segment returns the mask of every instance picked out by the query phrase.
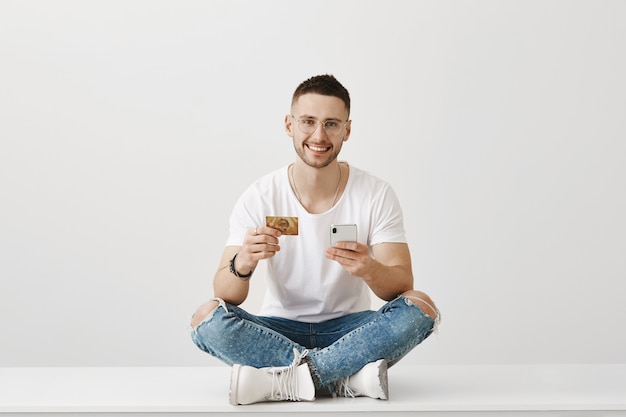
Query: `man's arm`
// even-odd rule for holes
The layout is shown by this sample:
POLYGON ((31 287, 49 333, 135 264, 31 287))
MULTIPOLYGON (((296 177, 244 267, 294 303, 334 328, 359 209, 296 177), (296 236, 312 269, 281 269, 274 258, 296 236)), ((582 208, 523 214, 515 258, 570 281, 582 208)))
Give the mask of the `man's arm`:
MULTIPOLYGON (((218 269, 215 275, 213 284, 214 290, 214 296, 222 299, 226 302, 234 305, 238 305, 244 302, 247 297, 249 289, 249 280, 244 280, 239 278, 230 272, 230 262, 234 255, 240 252, 242 246, 229 246, 224 249, 218 269)), ((241 273, 246 273, 250 270, 244 270, 243 267, 239 262, 235 262, 237 270, 241 273)))
POLYGON ((230 271, 230 263, 234 256, 237 255, 234 266, 237 272, 244 275, 253 272, 260 260, 273 257, 280 248, 278 244, 278 238, 281 234, 279 230, 267 227, 262 227, 258 227, 247 231, 242 246, 228 246, 224 249, 218 270, 214 278, 214 296, 222 299, 226 302, 234 305, 238 305, 244 302, 248 296, 249 286, 249 280, 239 278, 230 271))
POLYGON ((410 253, 407 243, 383 243, 372 246, 372 252, 375 257, 370 257, 368 246, 355 242, 339 242, 335 248, 328 248, 326 252, 327 257, 338 262, 352 275, 362 278, 374 293, 383 300, 389 301, 406 291, 413 289, 413 278, 410 253))

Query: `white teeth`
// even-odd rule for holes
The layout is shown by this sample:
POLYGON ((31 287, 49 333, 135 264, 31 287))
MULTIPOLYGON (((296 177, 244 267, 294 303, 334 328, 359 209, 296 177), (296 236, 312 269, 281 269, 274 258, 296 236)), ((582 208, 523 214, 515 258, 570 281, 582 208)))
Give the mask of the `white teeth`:
POLYGON ((311 145, 309 145, 309 148, 314 151, 320 152, 324 152, 328 150, 330 148, 326 147, 319 147, 311 145))

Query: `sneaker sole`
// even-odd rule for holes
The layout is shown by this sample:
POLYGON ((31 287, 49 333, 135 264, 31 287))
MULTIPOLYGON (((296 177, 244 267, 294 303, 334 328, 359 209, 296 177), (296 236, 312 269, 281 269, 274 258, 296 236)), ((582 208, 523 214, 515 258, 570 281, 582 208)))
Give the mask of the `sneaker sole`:
POLYGON ((237 364, 232 366, 230 383, 229 396, 229 403, 232 405, 239 405, 237 398, 237 392, 238 382, 241 365, 237 364))
POLYGON ((386 359, 380 359, 378 366, 378 375, 380 384, 383 394, 380 399, 387 400, 389 396, 388 391, 388 378, 387 374, 388 366, 386 359))

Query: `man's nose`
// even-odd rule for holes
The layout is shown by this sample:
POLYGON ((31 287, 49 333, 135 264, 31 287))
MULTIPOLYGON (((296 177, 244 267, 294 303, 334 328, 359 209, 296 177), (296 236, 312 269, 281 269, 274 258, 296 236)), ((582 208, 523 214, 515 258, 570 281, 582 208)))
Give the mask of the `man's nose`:
POLYGON ((324 122, 318 122, 315 131, 310 135, 317 138, 326 138, 327 136, 326 132, 324 128, 324 122))

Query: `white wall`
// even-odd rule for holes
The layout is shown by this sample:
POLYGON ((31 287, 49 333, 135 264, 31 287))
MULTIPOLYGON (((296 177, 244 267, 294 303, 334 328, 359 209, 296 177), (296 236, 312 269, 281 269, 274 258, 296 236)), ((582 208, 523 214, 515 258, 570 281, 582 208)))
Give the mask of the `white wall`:
MULTIPOLYGON (((626 3, 622 1, 277 1, 3 1, 0 9, 0 366, 85 366, 201 365, 218 363, 194 347, 185 330, 193 309, 211 295, 211 281, 226 235, 228 214, 237 196, 251 180, 294 159, 292 147, 281 126, 294 87, 310 75, 333 72, 353 95, 353 133, 341 157, 391 182, 403 203, 418 287, 431 294, 445 315, 439 332, 406 358, 413 363, 625 362, 626 274, 625 120, 626 110, 626 3)), ((257 308, 262 287, 258 274, 248 308, 257 308)))

